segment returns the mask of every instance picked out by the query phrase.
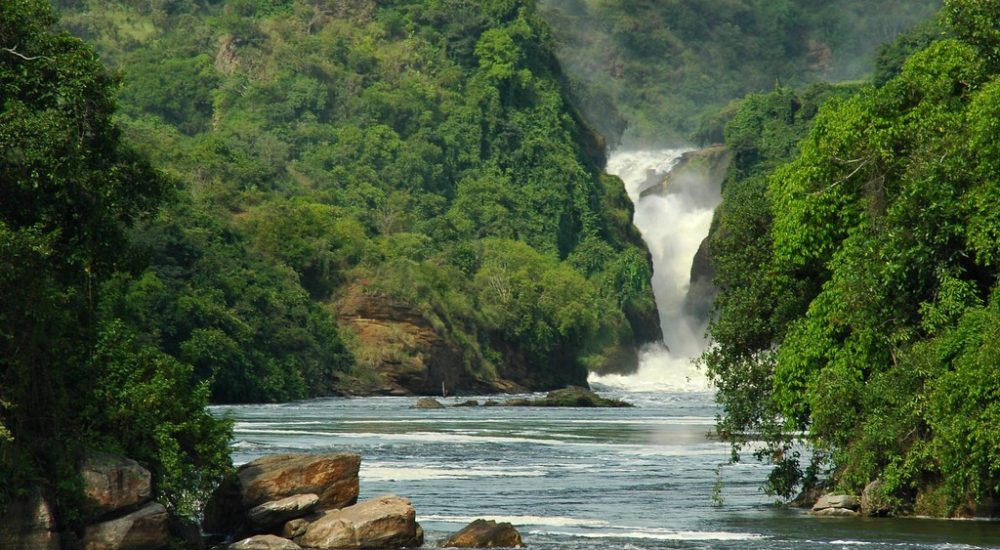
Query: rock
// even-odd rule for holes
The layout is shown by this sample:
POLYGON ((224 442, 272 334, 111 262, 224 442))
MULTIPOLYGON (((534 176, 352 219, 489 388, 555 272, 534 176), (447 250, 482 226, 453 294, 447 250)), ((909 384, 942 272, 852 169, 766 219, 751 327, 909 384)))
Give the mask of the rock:
POLYGON ((542 399, 529 399, 519 398, 510 400, 505 404, 509 406, 563 407, 631 407, 631 404, 620 400, 603 398, 588 389, 575 386, 573 386, 550 392, 542 399))
POLYGON ((853 516, 857 516, 860 514, 853 509, 834 507, 811 511, 810 513, 816 516, 838 517, 853 516))
POLYGON ((206 547, 205 538, 198 523, 188 519, 174 516, 171 516, 169 523, 169 530, 173 538, 182 542, 181 547, 185 550, 204 550, 206 547))
POLYGON ((491 520, 476 519, 464 528, 448 537, 449 538, 438 545, 442 547, 467 548, 511 548, 524 546, 519 532, 509 523, 501 523, 491 520))
POLYGON ((304 534, 309 523, 306 519, 298 518, 286 522, 282 530, 282 536, 289 539, 294 539, 304 534))
POLYGON ((434 398, 427 397, 423 397, 418 399, 412 408, 419 409, 442 409, 446 407, 434 398))
POLYGON ((331 510, 317 517, 311 517, 305 533, 294 540, 303 547, 318 548, 358 549, 365 548, 400 548, 419 547, 423 542, 422 532, 415 520, 415 512, 409 500, 396 496, 384 496, 339 510, 331 510))
POLYGON ((0 548, 12 550, 60 550, 60 537, 55 531, 55 524, 51 508, 39 489, 35 488, 26 498, 12 499, 8 504, 5 512, 0 518, 0 548))
POLYGON ((490 399, 491 400, 487 400, 484 404, 485 407, 492 407, 499 406, 502 404, 498 401, 494 400, 490 399))
POLYGON ((866 485, 861 495, 860 504, 861 513, 868 516, 885 516, 890 515, 894 507, 892 502, 888 495, 886 495, 883 489, 883 483, 879 480, 875 480, 866 485))
POLYGON ((454 404, 453 406, 456 407, 478 407, 480 403, 476 400, 467 400, 462 402, 454 404))
POLYGON ((830 508, 841 508, 855 511, 860 508, 860 501, 857 496, 849 495, 824 495, 817 500, 812 509, 813 513, 830 508))
POLYGON ((120 456, 104 453, 91 453, 84 460, 80 468, 80 473, 84 483, 84 493, 99 515, 103 515, 115 511, 134 508, 151 500, 151 473, 133 460, 120 456))
POLYGON ((247 521, 244 512, 239 479, 233 475, 223 480, 217 488, 213 491, 205 505, 202 527, 206 534, 223 535, 223 540, 228 535, 241 531, 247 521))
POLYGON ((300 546, 292 541, 287 539, 273 535, 257 535, 240 541, 236 543, 229 545, 228 550, 301 550, 300 546))
POLYGON ((791 507, 802 508, 812 508, 823 494, 823 487, 812 486, 802 491, 789 503, 791 507))
POLYGON ((268 502, 255 507, 248 511, 247 515, 253 528, 259 532, 267 531, 268 529, 288 520, 305 516, 316 508, 319 502, 319 495, 310 493, 290 496, 280 500, 268 502))
POLYGON ((374 382, 344 377, 337 382, 340 388, 350 393, 370 394, 376 392, 391 395, 440 395, 443 386, 450 394, 460 390, 487 393, 503 390, 504 381, 498 378, 482 379, 476 375, 488 361, 475 346, 470 346, 454 335, 461 330, 454 330, 414 305, 381 292, 373 291, 374 281, 362 279, 345 286, 342 291, 338 319, 343 331, 352 335, 349 341, 350 351, 356 356, 364 356, 372 371, 374 382))
POLYGON ((84 550, 154 550, 166 548, 170 541, 167 510, 158 502, 150 502, 138 510, 122 517, 89 526, 85 529, 82 546, 84 550))
POLYGON ((271 455, 263 457, 241 466, 237 471, 244 508, 251 508, 270 501, 280 500, 289 496, 312 493, 318 495, 319 499, 316 510, 326 510, 350 506, 356 502, 359 492, 358 474, 361 457, 353 453, 336 453, 323 455, 299 454, 271 455))

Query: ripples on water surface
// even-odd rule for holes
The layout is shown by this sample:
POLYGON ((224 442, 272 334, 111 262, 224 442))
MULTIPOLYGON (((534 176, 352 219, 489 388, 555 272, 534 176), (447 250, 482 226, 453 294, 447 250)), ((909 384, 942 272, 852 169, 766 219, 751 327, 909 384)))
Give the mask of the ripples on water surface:
POLYGON ((997 523, 909 520, 816 519, 794 511, 774 507, 758 489, 767 469, 754 463, 722 466, 722 505, 712 500, 717 468, 728 459, 728 446, 709 437, 716 411, 709 393, 610 393, 638 405, 629 409, 479 408, 410 409, 416 398, 363 398, 318 400, 288 404, 216 408, 217 413, 230 409, 236 417, 234 459, 239 464, 268 453, 350 451, 362 454, 361 499, 391 492, 411 498, 430 545, 478 516, 512 522, 521 532, 530 548, 540 549, 792 549, 796 548, 947 549, 1000 547, 1000 527, 997 523))

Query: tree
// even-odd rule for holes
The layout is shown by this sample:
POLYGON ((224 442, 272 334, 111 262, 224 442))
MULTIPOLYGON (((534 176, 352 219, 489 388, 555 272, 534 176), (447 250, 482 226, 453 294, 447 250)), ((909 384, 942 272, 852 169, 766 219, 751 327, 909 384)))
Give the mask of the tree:
POLYGON ((0 503, 40 481, 52 495, 69 525, 81 518, 73 513, 80 497, 75 478, 76 463, 84 451, 95 446, 131 453, 162 475, 157 479, 157 496, 180 512, 189 512, 179 494, 202 490, 228 467, 226 425, 208 416, 204 392, 192 392, 182 365, 172 364, 159 351, 117 345, 114 361, 103 362, 106 339, 98 337, 117 325, 113 319, 100 319, 97 308, 102 283, 129 262, 126 228, 150 215, 169 193, 171 183, 123 143, 113 120, 115 82, 88 46, 68 35, 49 30, 55 21, 48 3, 40 0, 1 0, 0 5, 0 170, 0 374, 0 480, 0 503), (120 411, 150 419, 156 437, 139 442, 128 439, 136 432, 121 429, 120 411), (172 403, 181 413, 156 412, 149 409, 152 398, 172 403), (149 382, 143 373, 154 364, 160 383, 149 382), (128 389, 147 394, 128 403, 128 389), (196 477, 188 464, 203 467, 196 477), (165 472, 171 468, 186 472, 175 475, 165 472))

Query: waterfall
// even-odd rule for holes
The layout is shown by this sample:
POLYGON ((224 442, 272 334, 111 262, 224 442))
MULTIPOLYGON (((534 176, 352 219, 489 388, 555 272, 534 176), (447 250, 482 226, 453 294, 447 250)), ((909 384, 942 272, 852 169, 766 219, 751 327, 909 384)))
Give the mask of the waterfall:
POLYGON ((684 306, 690 282, 691 267, 697 250, 709 231, 714 210, 720 200, 718 184, 696 177, 672 177, 669 189, 643 193, 649 188, 659 186, 688 150, 682 149, 616 152, 608 159, 607 172, 620 176, 635 207, 634 224, 639 230, 651 254, 654 270, 652 284, 663 333, 663 342, 648 345, 639 351, 638 371, 630 375, 591 375, 589 381, 593 386, 635 391, 703 391, 709 389, 707 377, 692 363, 708 345, 705 336, 706 320, 693 317, 685 312, 684 306))

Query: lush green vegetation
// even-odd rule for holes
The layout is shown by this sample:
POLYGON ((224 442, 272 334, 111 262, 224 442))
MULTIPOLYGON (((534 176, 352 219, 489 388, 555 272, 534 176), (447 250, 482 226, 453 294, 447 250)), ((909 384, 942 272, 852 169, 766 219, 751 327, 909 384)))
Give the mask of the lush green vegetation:
POLYGON ((672 144, 711 139, 700 127, 701 118, 746 93, 771 90, 777 81, 794 87, 817 81, 838 81, 863 78, 870 73, 872 60, 879 46, 916 24, 929 18, 941 4, 940 0, 826 0, 675 0, 651 2, 638 0, 545 0, 541 2, 560 46, 559 55, 573 83, 574 94, 583 111, 611 141, 628 128, 628 138, 639 143, 672 144))
POLYGON ((167 2, 63 2, 62 26, 96 45, 103 58, 123 72, 119 119, 128 140, 181 185, 180 198, 132 233, 149 267, 108 281, 100 307, 125 321, 142 341, 193 367, 197 381, 209 381, 214 401, 276 401, 339 392, 378 392, 391 376, 384 370, 417 354, 410 335, 394 325, 373 337, 351 321, 356 309, 387 311, 430 329, 459 359, 450 367, 486 384, 501 377, 537 389, 584 382, 587 367, 599 367, 635 345, 633 325, 655 317, 646 257, 630 224, 630 206, 618 180, 597 175, 603 160, 603 142, 567 105, 547 27, 528 2, 310 0, 205 2, 175 0, 167 2))
POLYGON ((172 183, 124 143, 113 121, 115 82, 88 46, 64 33, 50 32, 54 17, 45 1, 5 0, 0 3, 0 257, 0 508, 12 497, 40 483, 66 514, 61 518, 69 528, 87 518, 67 513, 79 508, 76 466, 86 448, 123 452, 143 462, 156 474, 155 495, 178 514, 191 514, 197 496, 228 470, 229 424, 207 414, 208 388, 195 380, 191 364, 181 362, 139 337, 136 328, 102 309, 105 282, 130 275, 133 260, 127 228, 150 218, 173 191, 172 183))
POLYGON ((770 443, 760 454, 776 462, 769 489, 789 497, 798 482, 815 483, 819 475, 835 488, 857 493, 874 479, 898 513, 971 514, 1000 495, 1000 442, 995 431, 1000 380, 997 376, 998 285, 997 142, 1000 107, 1000 4, 994 1, 947 0, 942 14, 949 33, 929 42, 915 33, 884 49, 876 83, 847 96, 836 89, 815 112, 816 94, 800 97, 784 89, 744 101, 725 128, 726 139, 737 152, 736 170, 730 175, 711 239, 721 293, 711 331, 717 344, 703 357, 727 413, 719 428, 738 448, 760 435, 770 443), (796 434, 807 433, 808 456, 799 456, 796 434))
MULTIPOLYGON (((568 107, 546 26, 528 1, 421 0, 396 2, 299 0, 61 2, 61 27, 94 44, 95 48, 52 28, 57 21, 43 0, 1 0, 0 5, 0 380, 0 501, 41 483, 64 515, 80 509, 74 467, 86 448, 123 452, 154 470, 156 497, 183 515, 228 468, 228 424, 205 413, 206 403, 287 400, 334 393, 378 391, 385 382, 384 366, 398 363, 416 337, 400 332, 394 341, 368 338, 351 320, 366 307, 373 323, 401 320, 446 342, 436 347, 457 351, 448 367, 485 386, 504 378, 533 389, 585 383, 587 369, 627 357, 655 317, 647 256, 630 221, 631 208, 620 181, 600 174, 604 142, 568 107)), ((87 517, 66 516, 70 528, 87 517)))

